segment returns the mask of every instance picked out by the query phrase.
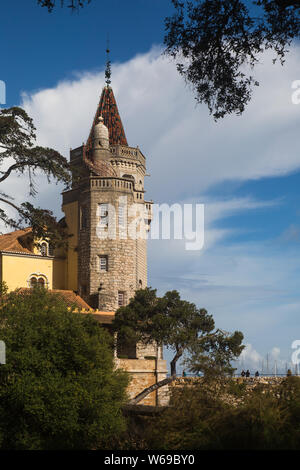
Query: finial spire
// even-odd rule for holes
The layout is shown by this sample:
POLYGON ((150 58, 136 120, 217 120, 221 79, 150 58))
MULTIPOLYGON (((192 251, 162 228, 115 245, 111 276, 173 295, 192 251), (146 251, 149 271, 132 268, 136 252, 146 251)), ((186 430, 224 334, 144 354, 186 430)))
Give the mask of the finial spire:
POLYGON ((111 82, 111 63, 109 55, 110 51, 109 46, 109 38, 107 38, 107 46, 106 50, 107 56, 106 67, 105 74, 106 82, 107 86, 109 86, 111 82))

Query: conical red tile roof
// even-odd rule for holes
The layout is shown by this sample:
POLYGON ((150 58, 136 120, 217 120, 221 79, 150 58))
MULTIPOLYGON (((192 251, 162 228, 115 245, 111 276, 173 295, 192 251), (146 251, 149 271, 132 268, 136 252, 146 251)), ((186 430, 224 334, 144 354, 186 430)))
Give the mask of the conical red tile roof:
POLYGON ((109 86, 105 86, 102 91, 99 103, 94 119, 93 123, 87 143, 87 149, 91 148, 91 141, 93 130, 99 116, 102 115, 104 123, 107 127, 109 131, 109 141, 110 145, 120 144, 123 145, 128 146, 127 140, 125 134, 121 119, 119 113, 117 105, 112 88, 109 86))

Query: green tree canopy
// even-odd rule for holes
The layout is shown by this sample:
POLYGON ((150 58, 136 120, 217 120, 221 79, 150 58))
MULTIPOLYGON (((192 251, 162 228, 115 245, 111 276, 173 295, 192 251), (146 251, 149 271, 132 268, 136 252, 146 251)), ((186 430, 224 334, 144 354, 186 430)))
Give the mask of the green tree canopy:
MULTIPOLYGON (((241 114, 250 100, 254 86, 259 86, 258 82, 252 74, 253 67, 259 63, 261 52, 271 48, 274 52, 274 63, 278 58, 282 65, 292 40, 300 38, 300 0, 170 0, 176 10, 172 16, 165 18, 165 24, 166 34, 164 40, 166 46, 165 53, 176 60, 179 73, 184 77, 186 81, 194 90, 196 100, 200 103, 205 103, 216 120, 230 113, 241 114)), ((91 2, 91 0, 62 0, 58 2, 54 0, 38 0, 37 3, 51 12, 58 3, 71 9, 71 11, 78 10, 91 2)))
POLYGON ((36 288, 27 292, 2 293, 2 301, 0 307, 0 339, 6 343, 6 365, 0 365, 0 449, 90 449, 108 445, 109 440, 125 429, 121 408, 126 398, 127 376, 125 372, 114 370, 111 336, 89 315, 83 315, 70 311, 62 298, 41 288, 36 288))
POLYGON ((47 8, 49 12, 53 12, 52 11, 58 2, 62 8, 65 5, 73 11, 83 7, 85 4, 89 4, 92 0, 71 0, 63 1, 65 0, 60 0, 57 2, 54 0, 37 0, 37 3, 41 6, 47 8))
POLYGON ((189 386, 181 387, 173 387, 173 393, 171 399, 171 406, 163 413, 161 417, 146 430, 148 448, 173 450, 184 449, 213 450, 242 450, 299 449, 300 441, 299 415, 300 395, 300 377, 287 377, 278 382, 263 384, 239 383, 232 379, 224 380, 220 383, 195 383, 189 386))
POLYGON ((236 0, 172 0, 175 10, 174 15, 165 19, 167 33, 165 37, 166 53, 177 61, 177 68, 179 72, 194 89, 197 102, 206 104, 216 120, 228 114, 233 113, 241 114, 250 100, 253 86, 258 84, 257 80, 251 75, 251 70, 259 61, 261 52, 268 49, 272 49, 275 55, 274 60, 279 59, 283 65, 287 50, 293 39, 299 38, 300 32, 300 0, 254 0, 250 1, 236 0))
POLYGON ((205 309, 197 308, 195 304, 181 299, 177 291, 169 291, 162 297, 157 297, 156 289, 146 288, 138 290, 127 306, 119 308, 116 313, 114 323, 114 328, 118 335, 119 341, 124 342, 139 342, 150 343, 154 341, 166 346, 175 353, 170 364, 171 372, 171 377, 155 384, 139 394, 135 400, 139 401, 150 392, 170 382, 176 378, 176 365, 178 361, 185 354, 185 362, 188 368, 193 371, 201 371, 207 375, 213 371, 218 374, 227 374, 232 372, 231 361, 237 358, 243 349, 242 341, 243 337, 242 333, 236 331, 233 335, 216 328, 213 318, 205 309))
MULTIPOLYGON (((29 179, 29 195, 34 197, 37 193, 35 182, 35 177, 38 173, 46 175, 48 182, 52 181, 64 183, 67 189, 71 181, 70 166, 66 159, 58 152, 51 148, 34 145, 36 141, 35 127, 32 120, 22 108, 14 107, 5 109, 0 109, 0 183, 4 183, 14 173, 21 175, 27 174, 29 179)), ((32 226, 35 238, 45 238, 51 239, 53 245, 64 243, 66 238, 65 233, 65 227, 61 224, 57 223, 51 211, 34 207, 31 203, 27 202, 17 205, 11 195, 5 194, 0 188, 0 202, 2 207, 0 211, 0 219, 8 226, 18 229, 23 228, 24 224, 32 226), (9 207, 16 213, 16 217, 10 217, 5 209, 9 207)))

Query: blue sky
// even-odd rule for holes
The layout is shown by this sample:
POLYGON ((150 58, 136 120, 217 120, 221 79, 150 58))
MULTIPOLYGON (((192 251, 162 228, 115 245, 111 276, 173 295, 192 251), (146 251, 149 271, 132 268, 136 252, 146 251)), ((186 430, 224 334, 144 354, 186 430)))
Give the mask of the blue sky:
POLYGON ((163 18, 173 11, 168 0, 111 0, 107 2, 100 0, 93 0, 90 5, 71 15, 69 8, 60 8, 60 0, 57 1, 58 7, 49 14, 45 8, 38 7, 36 0, 15 0, 1 4, 1 63, 2 79, 8 84, 7 97, 7 104, 11 105, 19 102, 20 96, 20 90, 35 90, 55 85, 58 81, 69 77, 76 71, 101 69, 106 61, 105 51, 108 35, 111 51, 112 60, 122 62, 128 60, 138 53, 147 52, 154 43, 161 43, 164 32, 164 25, 163 18))
MULTIPOLYGON (((0 79, 7 83, 7 106, 22 105, 34 119, 39 142, 57 149, 67 156, 69 148, 79 145, 86 140, 104 81, 106 39, 109 33, 113 74, 112 83, 130 146, 139 145, 146 156, 151 177, 147 182, 148 197, 159 203, 205 203, 205 247, 200 252, 187 252, 180 241, 149 241, 149 283, 161 293, 171 289, 178 289, 183 297, 193 301, 213 314, 218 326, 230 331, 238 329, 244 332, 247 347, 242 364, 257 369, 267 354, 283 368, 290 359, 292 341, 300 338, 300 198, 299 194, 300 174, 299 134, 300 105, 291 104, 292 81, 300 79, 300 46, 295 44, 284 67, 272 65, 272 56, 269 52, 262 55, 256 74, 261 83, 243 117, 231 116, 217 123, 213 121, 204 105, 196 106, 192 93, 178 75, 174 65, 161 56, 164 30, 163 18, 172 12, 169 0, 113 0, 106 2, 95 0, 78 13, 71 14, 67 8, 58 8, 51 14, 36 5, 35 1, 15 0, 1 4, 1 64, 0 79)), ((53 210, 60 217, 60 187, 54 185, 46 186, 40 178, 40 193, 35 203, 53 210)), ((14 176, 5 189, 10 192, 17 187, 14 195, 19 202, 26 198, 26 188, 14 176)))

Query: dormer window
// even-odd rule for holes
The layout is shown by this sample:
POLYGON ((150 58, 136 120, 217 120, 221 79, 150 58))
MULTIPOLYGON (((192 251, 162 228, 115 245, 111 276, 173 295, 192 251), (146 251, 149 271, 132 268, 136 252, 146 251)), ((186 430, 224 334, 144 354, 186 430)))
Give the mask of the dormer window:
POLYGON ((47 251, 48 246, 47 248, 47 243, 43 242, 40 247, 40 252, 42 256, 47 256, 47 252, 48 250, 47 251))

